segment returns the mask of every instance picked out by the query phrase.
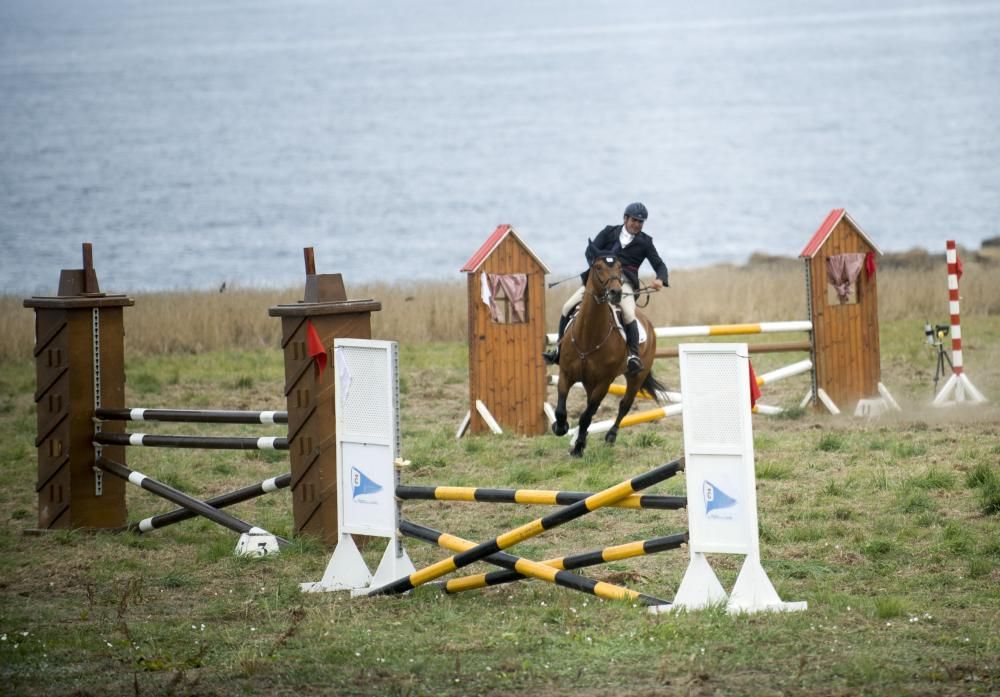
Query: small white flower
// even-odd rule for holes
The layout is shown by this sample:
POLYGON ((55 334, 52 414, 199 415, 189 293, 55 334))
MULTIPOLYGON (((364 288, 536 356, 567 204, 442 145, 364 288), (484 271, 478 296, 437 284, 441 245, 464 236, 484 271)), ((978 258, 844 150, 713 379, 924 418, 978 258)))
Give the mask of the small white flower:
POLYGON ((361 655, 361 653, 359 652, 355 652, 355 656, 358 657, 362 656, 361 655))

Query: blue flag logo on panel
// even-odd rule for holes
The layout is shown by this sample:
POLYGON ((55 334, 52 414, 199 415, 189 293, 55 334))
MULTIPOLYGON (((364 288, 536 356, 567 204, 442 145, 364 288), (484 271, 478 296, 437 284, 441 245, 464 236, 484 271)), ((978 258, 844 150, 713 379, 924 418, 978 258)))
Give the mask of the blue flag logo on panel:
POLYGON ((375 494, 383 489, 382 485, 378 484, 368 477, 356 467, 352 467, 351 471, 352 485, 352 498, 360 503, 375 503, 375 500, 362 498, 370 494, 375 494))
POLYGON ((733 507, 737 503, 736 499, 728 495, 717 486, 710 482, 705 480, 703 484, 703 492, 706 514, 710 514, 715 510, 733 507))

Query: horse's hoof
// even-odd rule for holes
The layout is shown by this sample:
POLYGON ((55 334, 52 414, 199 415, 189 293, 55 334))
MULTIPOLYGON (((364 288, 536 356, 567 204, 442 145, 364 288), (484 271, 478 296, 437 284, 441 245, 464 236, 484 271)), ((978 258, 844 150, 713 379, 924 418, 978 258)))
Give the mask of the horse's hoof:
POLYGON ((616 441, 617 435, 617 431, 610 430, 605 434, 605 438, 606 443, 613 445, 616 441))
POLYGON ((561 423, 557 421, 552 423, 552 430, 554 434, 558 436, 562 436, 567 433, 569 428, 567 423, 561 423))

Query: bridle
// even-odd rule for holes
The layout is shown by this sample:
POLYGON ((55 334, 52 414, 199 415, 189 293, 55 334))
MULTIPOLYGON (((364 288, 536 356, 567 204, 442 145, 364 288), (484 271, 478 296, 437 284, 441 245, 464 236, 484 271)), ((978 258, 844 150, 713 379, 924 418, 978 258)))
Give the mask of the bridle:
MULTIPOLYGON (((621 274, 619 265, 617 274, 610 272, 605 276, 601 275, 592 264, 590 272, 593 276, 595 284, 600 286, 600 292, 588 291, 598 305, 612 304, 611 295, 614 291, 607 286, 616 280, 619 284, 618 292, 621 297, 621 286, 624 282, 621 274)), ((577 326, 572 327, 569 333, 570 340, 581 361, 586 360, 587 356, 601 349, 613 332, 616 325, 613 319, 609 315, 608 333, 597 345, 586 351, 581 351, 576 339, 576 332, 577 326)), ((613 267, 617 260, 612 257, 605 257, 605 262, 613 267)), ((612 316, 614 311, 611 309, 612 316)))
MULTIPOLYGON (((606 304, 611 302, 611 295, 613 291, 608 287, 610 283, 617 280, 619 285, 619 294, 624 283, 619 264, 617 276, 610 272, 606 276, 602 276, 592 264, 591 273, 594 275, 595 281, 601 288, 600 292, 589 291, 597 304, 606 304)), ((618 262, 611 257, 605 257, 605 263, 612 266, 618 262)))

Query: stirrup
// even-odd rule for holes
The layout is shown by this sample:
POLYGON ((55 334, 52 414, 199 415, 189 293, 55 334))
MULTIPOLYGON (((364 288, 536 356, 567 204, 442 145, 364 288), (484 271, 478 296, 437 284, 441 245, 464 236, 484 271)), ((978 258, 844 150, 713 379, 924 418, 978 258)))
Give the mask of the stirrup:
POLYGON ((639 356, 635 354, 632 354, 628 357, 626 374, 634 374, 643 371, 643 364, 639 356))
POLYGON ((559 349, 557 347, 555 350, 542 352, 543 358, 548 365, 556 365, 559 363, 560 353, 559 349))

